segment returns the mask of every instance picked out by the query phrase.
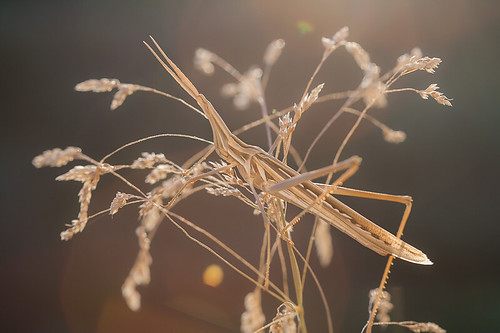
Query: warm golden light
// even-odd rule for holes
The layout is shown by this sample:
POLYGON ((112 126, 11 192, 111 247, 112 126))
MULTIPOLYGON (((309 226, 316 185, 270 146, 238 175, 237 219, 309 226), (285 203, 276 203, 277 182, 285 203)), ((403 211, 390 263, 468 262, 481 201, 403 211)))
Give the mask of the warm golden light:
POLYGON ((203 283, 206 285, 213 287, 217 287, 222 281, 224 277, 224 273, 222 269, 219 265, 213 264, 207 267, 203 273, 203 283))

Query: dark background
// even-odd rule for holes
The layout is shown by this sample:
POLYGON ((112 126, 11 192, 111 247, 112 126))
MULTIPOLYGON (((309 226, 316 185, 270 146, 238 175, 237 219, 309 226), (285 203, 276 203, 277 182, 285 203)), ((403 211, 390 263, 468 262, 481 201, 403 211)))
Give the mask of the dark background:
MULTIPOLYGON (((406 240, 424 250, 436 264, 428 268, 397 261, 388 284, 397 302, 393 320, 433 321, 452 332, 496 332, 500 315, 499 231, 499 204, 500 120, 498 99, 500 10, 499 1, 313 1, 3 1, 0 5, 1 112, 0 223, 1 302, 0 332, 237 332, 245 294, 254 287, 225 266, 225 280, 215 289, 201 284, 202 270, 217 259, 191 242, 171 225, 163 225, 153 243, 152 285, 140 289, 144 307, 136 314, 127 309, 119 289, 135 258, 138 245, 134 233, 137 222, 134 209, 125 209, 113 218, 98 218, 70 242, 61 242, 58 235, 77 214, 79 183, 55 183, 54 178, 69 168, 37 170, 30 164, 33 157, 47 149, 75 145, 96 159, 129 141, 157 133, 188 133, 211 139, 208 123, 171 100, 144 93, 132 95, 118 111, 108 111, 111 94, 84 94, 73 91, 74 84, 89 78, 116 77, 122 81, 147 85, 186 97, 141 43, 151 34, 217 108, 232 130, 260 116, 257 107, 244 112, 234 111, 230 101, 220 98, 219 88, 230 78, 220 71, 213 77, 205 77, 193 69, 192 60, 196 47, 211 49, 242 71, 260 62, 266 45, 275 38, 284 38, 288 44, 273 72, 268 91, 269 106, 279 109, 297 102, 322 53, 321 36, 329 37, 345 24, 351 28, 350 40, 359 42, 383 69, 390 69, 398 56, 419 45, 425 54, 444 59, 435 76, 419 73, 397 85, 423 88, 436 81, 455 106, 448 108, 409 93, 389 96, 389 108, 372 112, 392 128, 406 131, 409 139, 399 146, 383 142, 379 130, 363 125, 342 156, 362 155, 362 168, 346 185, 355 188, 414 196, 414 208, 405 234, 406 240), (298 27, 299 22, 308 22, 314 30, 303 35, 298 27)), ((330 268, 322 269, 312 259, 331 305, 336 332, 360 332, 367 315, 367 292, 378 284, 385 260, 335 230, 335 258, 330 268)), ((262 233, 261 220, 232 199, 220 199, 200 194, 180 204, 175 210, 215 233, 255 263, 262 233)), ((326 82, 324 93, 355 88, 362 75, 343 50, 333 55, 315 83, 326 82)), ((181 139, 160 139, 126 150, 111 162, 130 162, 143 151, 161 152, 179 164, 203 145, 181 139)), ((346 115, 331 129, 314 152, 308 166, 311 170, 328 164, 354 118, 346 115)), ((396 230, 402 206, 359 199, 346 201, 389 230, 396 230)), ((305 115, 294 142, 302 153, 338 106, 334 103, 305 115)), ((314 285, 307 285, 306 309, 310 332, 325 332, 324 314, 314 285)), ((127 189, 110 178, 104 180, 94 197, 92 211, 107 207, 117 191, 127 189)), ((249 143, 264 145, 262 128, 241 136, 249 143)), ((295 229, 298 245, 312 224, 310 217, 295 229)), ((279 304, 267 296, 263 300, 268 322, 279 304)))

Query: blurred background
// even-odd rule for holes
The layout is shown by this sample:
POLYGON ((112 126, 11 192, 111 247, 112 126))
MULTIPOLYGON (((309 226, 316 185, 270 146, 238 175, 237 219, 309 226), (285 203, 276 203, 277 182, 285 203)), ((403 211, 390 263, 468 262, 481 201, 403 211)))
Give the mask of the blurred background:
MULTIPOLYGON (((393 129, 406 131, 407 141, 398 145, 385 143, 378 129, 364 123, 343 153, 343 159, 355 154, 363 157, 362 169, 345 185, 359 189, 414 196, 414 206, 404 238, 427 253, 435 265, 424 267, 396 261, 388 286, 396 306, 392 320, 432 321, 451 332, 494 332, 500 316, 499 219, 500 114, 498 101, 500 9, 499 1, 448 0, 440 1, 383 0, 379 1, 106 1, 1 1, 0 8, 2 121, 1 126, 0 202, 2 214, 0 226, 1 293, 0 332, 238 332, 244 297, 254 287, 165 222, 152 244, 152 284, 141 289, 143 307, 138 313, 128 310, 119 289, 134 261, 138 248, 135 233, 137 218, 135 208, 126 208, 113 217, 99 217, 70 242, 61 242, 59 234, 78 213, 78 182, 56 182, 53 178, 69 169, 34 169, 31 158, 47 149, 72 145, 97 159, 123 144, 145 136, 162 133, 187 133, 211 139, 211 131, 206 121, 175 102, 148 93, 135 93, 117 111, 109 111, 112 94, 75 93, 74 84, 90 78, 117 78, 124 82, 151 86, 185 98, 184 94, 141 43, 151 34, 217 108, 232 130, 260 117, 257 105, 244 112, 234 110, 231 101, 220 96, 220 87, 232 79, 220 70, 211 78, 194 71, 192 61, 195 48, 204 47, 223 57, 242 72, 254 64, 261 65, 263 52, 270 41, 282 37, 287 44, 272 73, 267 92, 269 108, 281 109, 297 102, 322 53, 321 36, 330 37, 345 24, 350 27, 350 40, 360 43, 383 71, 392 68, 398 56, 419 45, 424 54, 444 60, 434 76, 420 72, 399 82, 398 86, 423 89, 435 82, 455 106, 449 108, 408 93, 389 96, 389 107, 371 112, 393 129), (202 273, 209 264, 222 264, 224 281, 216 288, 202 284, 202 273)), ((339 232, 333 231, 335 254, 331 266, 322 270, 315 257, 312 261, 330 303, 336 332, 360 332, 367 318, 368 291, 377 286, 386 261, 339 232)), ((257 264, 263 221, 236 200, 199 194, 177 205, 176 212, 207 228, 252 261, 257 264)), ((355 88, 363 75, 343 49, 332 55, 315 84, 326 82, 323 94, 355 88)), ((143 151, 162 153, 179 164, 204 146, 195 142, 172 138, 156 140, 128 149, 110 161, 129 163, 143 151)), ((355 119, 346 114, 328 132, 313 152, 308 166, 310 170, 330 164, 340 142, 355 119)), ((345 201, 388 230, 396 231, 403 206, 351 198, 345 201)), ((301 121, 293 144, 303 153, 319 130, 340 105, 333 103, 313 109, 301 121)), ((306 317, 311 332, 326 332, 325 314, 313 283, 306 286, 306 317)), ((95 193, 91 207, 92 212, 108 207, 116 192, 128 190, 117 181, 105 178, 95 193)), ((305 218, 293 233, 298 246, 304 246, 313 219, 305 218)), ((250 144, 265 145, 262 127, 241 135, 250 144)), ((274 316, 278 303, 265 295, 264 309, 268 322, 274 316)), ((141 185, 143 175, 130 176, 141 185)))

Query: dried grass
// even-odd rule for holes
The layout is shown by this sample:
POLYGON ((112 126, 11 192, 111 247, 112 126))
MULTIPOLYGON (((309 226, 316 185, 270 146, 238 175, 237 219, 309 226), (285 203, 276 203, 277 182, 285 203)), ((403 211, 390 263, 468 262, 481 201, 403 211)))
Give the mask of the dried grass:
MULTIPOLYGON (((160 153, 144 153, 130 164, 112 165, 105 162, 109 157, 134 144, 163 136, 177 136, 208 142, 203 139, 186 135, 166 134, 143 139, 124 145, 99 161, 92 159, 76 147, 48 150, 33 159, 33 165, 38 168, 45 166, 61 167, 75 160, 83 163, 56 178, 60 181, 74 180, 83 183, 78 196, 80 207, 78 215, 61 234, 62 240, 68 240, 84 229, 90 219, 105 212, 115 216, 125 205, 137 205, 140 221, 136 231, 139 247, 138 255, 122 287, 122 294, 129 308, 135 311, 140 310, 141 300, 137 287, 149 284, 151 278, 150 267, 152 263, 150 247, 156 232, 164 220, 180 229, 188 239, 206 249, 253 284, 254 288, 244 299, 245 312, 241 316, 241 332, 263 331, 267 329, 271 332, 306 332, 307 309, 303 309, 304 281, 309 275, 315 281, 325 306, 326 320, 331 333, 333 327, 329 308, 321 286, 310 264, 313 243, 322 267, 328 266, 334 255, 329 225, 318 218, 311 232, 309 246, 305 249, 299 249, 292 243, 292 227, 309 209, 304 209, 299 216, 291 217, 287 215, 286 202, 276 196, 254 188, 251 180, 232 164, 226 161, 204 162, 214 151, 212 144, 182 164, 173 163, 160 153), (175 204, 202 190, 211 196, 233 196, 264 219, 262 240, 253 240, 261 254, 260 264, 255 267, 214 235, 174 212, 175 204), (109 173, 128 186, 131 193, 116 192, 108 210, 89 216, 92 193, 97 189, 100 179, 109 173), (146 183, 153 187, 146 191, 128 181, 119 171, 124 169, 147 170, 146 183), (263 292, 281 302, 273 319, 267 323, 261 305, 263 292), (269 274, 270 266, 276 256, 282 275, 282 282, 275 281, 269 274), (192 235, 193 231, 202 233, 210 242, 202 241, 192 235), (289 282, 294 285, 295 297, 290 292, 289 282), (286 229, 286 243, 282 240, 286 229)), ((393 88, 394 83, 402 77, 418 70, 433 74, 441 62, 439 58, 423 57, 419 48, 399 57, 393 69, 383 74, 364 49, 357 43, 348 40, 348 28, 344 27, 331 37, 322 39, 324 50, 320 63, 307 83, 301 98, 291 107, 268 114, 264 93, 272 67, 280 59, 285 43, 282 39, 272 41, 263 55, 263 69, 254 66, 242 74, 225 60, 206 49, 197 49, 194 59, 194 67, 210 76, 218 67, 230 74, 234 81, 226 83, 221 89, 223 96, 232 98, 236 109, 244 110, 258 104, 262 112, 261 118, 233 133, 237 134, 257 126, 265 125, 269 147, 269 154, 285 163, 290 155, 303 171, 309 154, 326 130, 343 114, 355 115, 356 120, 335 155, 332 165, 336 165, 343 150, 361 121, 366 120, 381 129, 384 139, 391 143, 402 143, 407 135, 402 131, 392 129, 367 113, 372 107, 387 107, 389 93, 408 91, 417 93, 424 99, 431 97, 440 104, 451 106, 450 100, 439 91, 436 83, 423 90, 412 88, 393 88), (363 73, 363 78, 358 87, 351 90, 320 96, 324 85, 320 84, 311 90, 312 83, 323 64, 335 50, 343 47, 349 52, 363 73), (303 158, 293 145, 293 134, 305 112, 316 105, 338 99, 344 100, 344 104, 316 136, 303 158)), ((370 317, 365 327, 369 333, 374 325, 396 325, 405 327, 414 332, 445 332, 435 323, 391 322, 389 314, 393 307, 389 295, 384 289, 393 257, 390 257, 379 288, 370 292, 370 317)), ((109 92, 115 90, 111 110, 119 108, 128 97, 137 91, 153 92, 178 101, 204 116, 203 112, 179 98, 149 87, 123 83, 116 79, 90 79, 75 86, 76 91, 109 92)), ((339 187, 347 177, 341 178, 332 184, 330 171, 323 194, 311 206, 320 204, 329 194, 348 190, 339 187)), ((255 173, 265 180, 267 176, 265 169, 258 169, 255 173)), ((403 226, 408 215, 402 219, 403 226)))

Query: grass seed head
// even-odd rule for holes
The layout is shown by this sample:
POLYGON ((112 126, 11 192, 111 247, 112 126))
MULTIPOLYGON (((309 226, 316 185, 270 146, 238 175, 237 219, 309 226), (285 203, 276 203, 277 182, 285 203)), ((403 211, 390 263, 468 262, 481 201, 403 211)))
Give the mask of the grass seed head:
POLYGON ((32 160, 32 164, 37 168, 40 168, 45 166, 56 167, 60 167, 65 165, 70 162, 79 157, 82 151, 80 148, 70 146, 63 150, 59 148, 55 148, 51 150, 45 150, 42 154, 37 156, 32 160))

